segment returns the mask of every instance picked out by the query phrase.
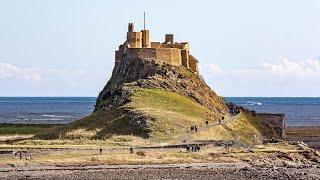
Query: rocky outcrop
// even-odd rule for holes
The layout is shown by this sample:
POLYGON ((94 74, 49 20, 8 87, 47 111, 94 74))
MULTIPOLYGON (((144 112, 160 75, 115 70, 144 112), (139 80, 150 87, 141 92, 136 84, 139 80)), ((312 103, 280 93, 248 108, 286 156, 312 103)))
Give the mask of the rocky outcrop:
POLYGON ((111 77, 104 89, 99 94, 95 108, 95 111, 104 110, 108 110, 119 107, 129 101, 130 96, 136 88, 160 88, 179 93, 206 107, 215 113, 222 114, 226 114, 228 111, 223 98, 218 96, 215 92, 213 92, 210 88, 199 76, 182 66, 178 67, 165 64, 158 63, 154 61, 146 59, 132 59, 124 57, 124 59, 117 64, 116 64, 111 77))
MULTIPOLYGON (((173 135, 179 134, 188 130, 191 124, 202 124, 205 118, 216 120, 227 114, 228 110, 223 98, 218 96, 198 75, 183 66, 174 66, 154 61, 150 59, 123 57, 123 59, 115 64, 111 78, 98 96, 94 111, 92 114, 79 120, 40 135, 38 137, 44 139, 69 138, 73 139, 78 138, 101 139, 109 138, 114 135, 131 135, 145 138, 149 138, 165 140, 171 140, 173 135), (148 89, 152 91, 161 90, 170 91, 163 98, 171 99, 175 95, 180 95, 183 100, 180 104, 174 103, 177 108, 171 106, 171 110, 165 109, 168 104, 161 104, 157 107, 153 107, 163 114, 170 112, 171 116, 160 117, 152 112, 143 111, 140 106, 130 106, 134 102, 133 98, 139 91, 148 89), (194 112, 191 118, 186 111, 190 111, 194 112), (184 108, 188 109, 185 111, 175 111, 175 109, 182 109, 184 108), (189 107, 185 102, 194 103, 189 107), (188 110, 190 107, 199 109, 196 110, 192 109, 188 110)), ((139 100, 148 100, 148 97, 141 96, 139 100)), ((144 104, 144 110, 148 109, 150 104, 144 104)), ((167 103, 165 102, 159 101, 159 103, 167 103)), ((156 96, 151 98, 158 98, 156 96)))

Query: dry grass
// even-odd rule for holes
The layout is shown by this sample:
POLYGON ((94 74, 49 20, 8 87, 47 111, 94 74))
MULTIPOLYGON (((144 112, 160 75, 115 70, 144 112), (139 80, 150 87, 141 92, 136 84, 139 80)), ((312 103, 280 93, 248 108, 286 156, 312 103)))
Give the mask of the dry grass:
POLYGON ((208 128, 204 128, 198 133, 192 135, 195 140, 235 140, 245 144, 260 144, 262 141, 262 137, 268 136, 272 136, 275 132, 268 125, 264 123, 259 119, 246 112, 243 112, 235 117, 231 118, 227 118, 225 123, 221 125, 213 126, 209 126, 208 128))
POLYGON ((217 126, 211 127, 202 131, 198 133, 193 134, 193 138, 196 140, 204 141, 209 140, 224 140, 226 141, 233 140, 233 137, 230 131, 226 130, 223 126, 219 125, 217 126))
POLYGON ((175 139, 180 135, 189 131, 190 127, 195 125, 198 126, 203 126, 206 118, 206 115, 210 113, 211 111, 204 107, 194 102, 188 98, 180 94, 165 90, 161 89, 142 89, 135 92, 131 102, 127 106, 141 112, 147 116, 152 118, 155 120, 148 121, 148 125, 151 130, 150 136, 153 141, 160 142, 166 142, 171 141, 175 139))
POLYGON ((16 134, 14 135, 0 135, 0 141, 5 141, 19 139, 26 139, 31 138, 35 135, 30 134, 28 135, 24 135, 16 134))
POLYGON ((140 137, 133 136, 129 136, 115 135, 106 140, 92 140, 84 138, 82 139, 66 139, 44 140, 27 140, 19 141, 15 143, 12 145, 0 145, 0 147, 5 147, 26 148, 80 148, 98 148, 105 147, 103 148, 125 147, 149 146, 156 145, 147 139, 144 139, 140 137))
POLYGON ((94 137, 100 130, 101 132, 101 129, 95 129, 89 130, 81 128, 79 129, 72 130, 67 132, 65 136, 71 139, 90 139, 94 137))
POLYGON ((15 157, 1 156, 0 159, 0 164, 17 164, 20 166, 25 166, 27 164, 49 165, 60 164, 67 165, 84 164, 88 165, 93 164, 151 164, 174 163, 210 162, 231 162, 248 161, 261 158, 265 158, 269 156, 276 159, 275 153, 281 152, 286 153, 295 154, 302 153, 296 145, 292 145, 285 143, 261 145, 255 147, 250 150, 236 147, 229 148, 228 150, 222 147, 212 146, 204 147, 198 152, 193 152, 187 153, 182 150, 182 152, 178 149, 164 149, 154 150, 150 149, 140 150, 136 150, 131 154, 128 150, 119 152, 112 152, 106 151, 101 155, 99 155, 98 150, 94 150, 90 151, 86 150, 59 151, 55 151, 48 153, 41 153, 36 156, 34 156, 32 161, 19 160, 18 157, 14 158, 15 157))
POLYGON ((230 128, 232 131, 236 136, 240 142, 247 144, 252 144, 261 143, 263 137, 267 137, 271 136, 275 133, 274 130, 269 127, 259 119, 253 116, 249 113, 242 112, 238 118, 226 124, 226 127, 230 128))

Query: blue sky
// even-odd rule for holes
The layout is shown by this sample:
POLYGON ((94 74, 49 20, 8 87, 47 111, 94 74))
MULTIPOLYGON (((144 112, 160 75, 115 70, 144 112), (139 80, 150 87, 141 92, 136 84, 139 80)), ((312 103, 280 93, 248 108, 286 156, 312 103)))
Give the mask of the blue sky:
POLYGON ((0 96, 96 96, 106 83, 111 74, 114 63, 114 51, 125 39, 128 22, 134 22, 138 30, 143 26, 143 11, 147 11, 147 28, 151 30, 151 37, 153 41, 163 41, 165 33, 175 33, 175 41, 189 41, 191 45, 191 53, 198 58, 201 64, 201 74, 209 85, 219 94, 223 96, 320 96, 320 25, 319 21, 320 13, 320 1, 316 0, 301 1, 297 0, 269 0, 261 1, 251 0, 233 1, 229 0, 221 1, 206 0, 196 1, 181 0, 173 1, 166 0, 158 1, 136 0, 113 1, 97 0, 70 0, 66 1, 58 0, 0 0, 0 96))

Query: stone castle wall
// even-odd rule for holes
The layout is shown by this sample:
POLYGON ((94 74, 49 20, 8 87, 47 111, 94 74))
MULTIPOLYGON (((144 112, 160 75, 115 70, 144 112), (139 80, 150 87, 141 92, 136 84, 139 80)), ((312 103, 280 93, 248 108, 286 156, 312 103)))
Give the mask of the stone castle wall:
POLYGON ((130 59, 135 59, 137 58, 155 60, 153 61, 158 61, 170 64, 175 66, 179 66, 182 65, 181 51, 180 49, 172 48, 128 48, 126 52, 127 57, 130 59))
POLYGON ((189 55, 189 68, 194 72, 199 72, 198 62, 196 58, 195 58, 191 55, 189 55))
POLYGON ((265 121, 273 126, 276 132, 279 137, 273 137, 276 138, 284 138, 285 136, 285 114, 280 114, 262 113, 257 113, 257 117, 262 120, 265 121))

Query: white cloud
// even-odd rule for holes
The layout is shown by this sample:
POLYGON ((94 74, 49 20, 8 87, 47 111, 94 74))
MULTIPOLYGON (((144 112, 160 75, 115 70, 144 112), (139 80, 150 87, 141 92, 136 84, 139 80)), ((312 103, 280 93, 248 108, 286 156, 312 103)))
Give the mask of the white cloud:
POLYGON ((264 70, 268 72, 280 77, 295 77, 306 78, 311 77, 317 75, 320 77, 320 61, 318 60, 309 60, 297 62, 291 61, 287 59, 283 59, 283 60, 280 64, 276 64, 264 63, 262 66, 263 70, 264 70))
POLYGON ((253 68, 245 68, 226 70, 215 64, 206 65, 202 74, 209 84, 221 94, 227 96, 320 96, 320 61, 315 59, 299 61, 295 61, 287 59, 284 59, 278 63, 264 63, 253 68))
POLYGON ((220 75, 224 74, 224 72, 218 65, 214 64, 210 64, 206 67, 208 67, 212 73, 216 75, 220 75))
POLYGON ((19 79, 33 81, 39 81, 43 79, 52 78, 59 78, 57 77, 64 78, 71 78, 83 76, 86 72, 84 70, 72 69, 48 69, 28 68, 24 68, 18 67, 8 63, 0 63, 0 79, 14 79, 12 78, 19 79))
POLYGON ((107 73, 98 71, 90 72, 81 69, 61 68, 63 69, 37 68, 21 67, 13 65, 9 63, 0 63, 0 96, 96 96, 103 87, 107 81, 106 77, 107 73))
POLYGON ((41 80, 41 74, 39 70, 23 68, 20 68, 16 66, 6 63, 0 63, 0 79, 15 78, 21 79, 30 80, 34 81, 41 80))
POLYGON ((295 62, 296 61, 291 61, 287 59, 283 59, 280 63, 276 64, 266 63, 264 63, 255 68, 239 69, 228 70, 224 70, 219 66, 215 64, 210 64, 205 66, 208 68, 205 68, 207 73, 214 75, 233 76, 249 76, 253 75, 256 76, 256 75, 260 76, 261 74, 266 75, 273 76, 277 76, 280 78, 291 78, 289 77, 297 78, 295 77, 304 78, 310 78, 315 77, 319 78, 320 72, 320 61, 318 60, 310 60, 295 62))
POLYGON ((2 79, 11 77, 18 72, 18 68, 7 63, 0 63, 0 78, 2 79))

